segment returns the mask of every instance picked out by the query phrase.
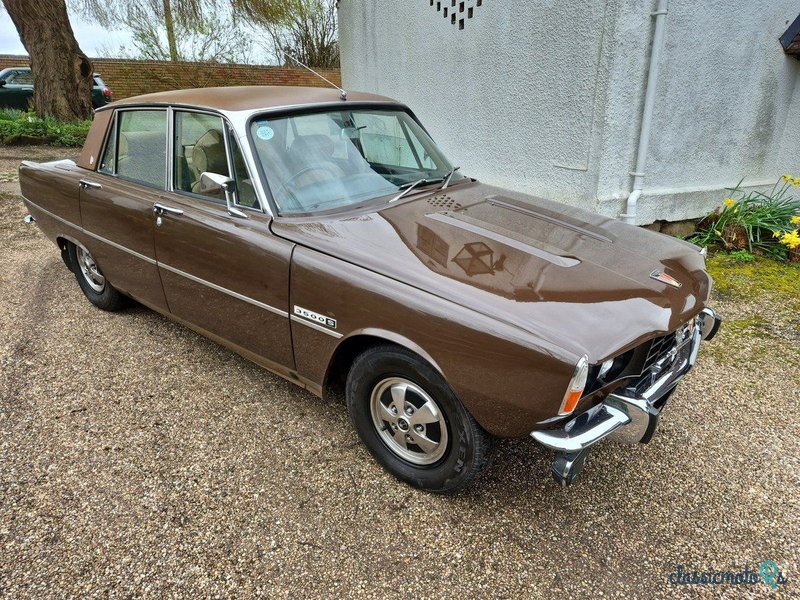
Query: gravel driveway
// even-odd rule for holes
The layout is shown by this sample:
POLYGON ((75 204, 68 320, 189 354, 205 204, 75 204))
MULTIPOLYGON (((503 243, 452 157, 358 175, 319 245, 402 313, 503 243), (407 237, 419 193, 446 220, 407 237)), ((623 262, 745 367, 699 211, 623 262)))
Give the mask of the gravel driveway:
POLYGON ((324 402, 143 307, 109 315, 86 302, 54 246, 33 227, 25 226, 13 171, 21 156, 65 155, 56 149, 0 149, 0 368, 0 597, 106 596, 307 596, 440 597, 486 594, 503 597, 658 597, 681 594, 760 596, 772 590, 764 586, 670 586, 668 577, 676 568, 737 571, 773 559, 790 579, 779 594, 798 594, 800 553, 800 437, 797 402, 800 392, 799 270, 788 269, 781 285, 751 298, 731 286, 714 303, 730 324, 704 349, 697 368, 670 401, 652 444, 633 447, 603 445, 591 456, 579 481, 567 490, 558 488, 548 474, 550 454, 529 440, 498 441, 492 466, 476 487, 457 497, 441 497, 414 491, 383 472, 359 443, 342 402, 324 402))

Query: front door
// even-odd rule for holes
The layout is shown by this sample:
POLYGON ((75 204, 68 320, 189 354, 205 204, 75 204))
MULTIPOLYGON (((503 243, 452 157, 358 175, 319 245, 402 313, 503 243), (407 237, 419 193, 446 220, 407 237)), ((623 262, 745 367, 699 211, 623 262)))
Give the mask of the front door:
POLYGON ((274 236, 269 229, 270 217, 262 212, 252 187, 235 138, 229 132, 221 117, 207 113, 175 110, 174 115, 172 190, 164 193, 158 203, 162 208, 155 218, 155 243, 160 275, 170 312, 178 318, 249 353, 268 366, 294 368, 288 316, 289 267, 293 244, 274 236), (246 218, 229 215, 223 194, 202 193, 199 183, 201 172, 212 172, 234 178, 237 185, 237 207, 246 214, 246 218))
POLYGON ((166 177, 167 110, 120 110, 116 111, 97 172, 89 174, 81 181, 80 204, 82 225, 87 235, 84 241, 100 268, 114 287, 151 307, 165 311, 167 307, 156 263, 154 236, 153 206, 164 193, 166 177))

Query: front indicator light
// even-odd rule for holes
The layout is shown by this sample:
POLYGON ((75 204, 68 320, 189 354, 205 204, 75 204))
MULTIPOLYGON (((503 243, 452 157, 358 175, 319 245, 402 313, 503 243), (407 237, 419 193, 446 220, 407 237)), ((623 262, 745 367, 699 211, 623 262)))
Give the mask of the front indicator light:
POLYGON ((559 413, 560 416, 567 415, 573 412, 577 405, 582 395, 586 385, 589 367, 588 356, 584 355, 577 363, 574 373, 564 397, 559 413))

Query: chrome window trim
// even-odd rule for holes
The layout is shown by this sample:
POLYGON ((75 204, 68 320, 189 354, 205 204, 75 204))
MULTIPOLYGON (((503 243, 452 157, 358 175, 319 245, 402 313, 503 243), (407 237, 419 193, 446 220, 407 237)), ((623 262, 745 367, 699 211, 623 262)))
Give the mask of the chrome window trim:
POLYGON ((119 136, 118 123, 118 115, 119 111, 114 110, 105 134, 103 143, 99 155, 97 164, 95 167, 95 172, 105 175, 116 176, 116 170, 118 151, 118 140, 119 136), (113 131, 113 133, 116 141, 115 146, 111 172, 103 171, 99 169, 102 162, 113 131))
POLYGON ((295 315, 290 316, 291 321, 299 323, 317 331, 324 333, 336 339, 339 339, 343 337, 343 334, 336 332, 326 328, 321 325, 306 320, 300 317, 295 315))

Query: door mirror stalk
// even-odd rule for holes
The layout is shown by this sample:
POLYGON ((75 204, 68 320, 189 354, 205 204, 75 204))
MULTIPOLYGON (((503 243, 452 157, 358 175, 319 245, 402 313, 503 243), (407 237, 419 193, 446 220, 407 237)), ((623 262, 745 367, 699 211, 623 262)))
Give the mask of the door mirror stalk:
POLYGON ((221 174, 209 172, 202 172, 200 179, 200 192, 207 194, 219 193, 220 191, 224 192, 227 210, 230 215, 235 217, 247 219, 248 217, 245 212, 235 207, 234 197, 236 192, 236 182, 231 178, 221 174))

